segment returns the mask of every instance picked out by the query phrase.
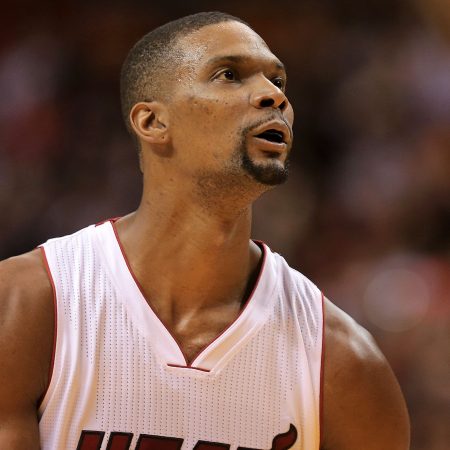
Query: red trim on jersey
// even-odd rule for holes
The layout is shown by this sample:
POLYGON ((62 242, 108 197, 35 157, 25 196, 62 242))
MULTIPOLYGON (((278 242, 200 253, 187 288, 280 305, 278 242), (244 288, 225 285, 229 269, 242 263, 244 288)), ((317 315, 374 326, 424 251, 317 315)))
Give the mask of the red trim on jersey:
MULTIPOLYGON (((190 363, 187 363, 188 359, 183 351, 179 342, 172 333, 165 323, 161 319, 151 305, 145 295, 142 287, 132 269, 119 237, 115 224, 117 218, 110 220, 115 236, 122 254, 123 258, 132 277, 144 298, 152 311, 168 332, 178 347, 185 361, 186 366, 178 366, 185 368, 191 368, 195 369, 197 367, 192 367, 192 363, 211 345, 218 339, 236 322, 247 307, 253 297, 262 275, 265 266, 267 253, 263 244, 261 241, 254 241, 261 249, 263 254, 263 258, 257 279, 249 296, 241 309, 238 315, 219 335, 206 345, 197 353, 190 363)), ((203 368, 198 370, 204 370, 203 368)), ((178 367, 174 365, 173 367, 178 367)))
POLYGON ((320 443, 323 444, 323 421, 324 399, 324 369, 325 347, 325 299, 322 291, 322 297, 321 301, 322 305, 322 345, 321 362, 320 383, 319 406, 320 410, 319 411, 319 421, 320 439, 320 443))
POLYGON ((101 225, 107 222, 109 222, 113 223, 117 221, 117 220, 121 218, 121 216, 117 216, 117 217, 105 219, 101 221, 96 223, 95 226, 96 227, 101 225))
POLYGON ((197 367, 195 367, 187 365, 187 366, 175 364, 167 363, 167 366, 171 367, 180 368, 184 368, 188 369, 197 370, 205 372, 210 372, 210 370, 208 369, 197 367))
POLYGON ((40 248, 43 261, 49 280, 51 284, 53 297, 54 315, 54 327, 53 344, 51 360, 48 374, 48 378, 47 387, 38 401, 38 407, 40 407, 49 389, 53 373, 55 358, 56 349, 57 333, 57 307, 56 290, 54 280, 52 275, 50 269, 44 247, 41 246, 40 248))

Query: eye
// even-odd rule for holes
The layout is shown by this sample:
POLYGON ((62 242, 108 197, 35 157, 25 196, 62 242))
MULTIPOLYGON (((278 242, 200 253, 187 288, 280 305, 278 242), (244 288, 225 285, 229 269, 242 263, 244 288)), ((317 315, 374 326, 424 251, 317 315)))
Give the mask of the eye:
POLYGON ((274 79, 273 78, 272 82, 275 86, 281 90, 284 90, 286 85, 286 83, 284 79, 280 77, 278 77, 274 79))
POLYGON ((224 70, 223 70, 217 74, 216 78, 220 80, 232 81, 236 81, 238 79, 238 75, 236 71, 232 69, 226 69, 224 70))

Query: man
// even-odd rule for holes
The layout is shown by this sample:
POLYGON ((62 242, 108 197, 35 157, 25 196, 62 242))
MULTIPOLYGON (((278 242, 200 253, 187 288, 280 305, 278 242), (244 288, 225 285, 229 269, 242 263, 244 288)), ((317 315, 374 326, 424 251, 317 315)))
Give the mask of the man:
POLYGON ((250 241, 251 203, 265 191, 285 180, 292 141, 293 110, 285 94, 286 76, 283 64, 273 55, 263 40, 242 20, 222 13, 202 13, 176 20, 144 36, 129 53, 122 70, 122 101, 125 121, 138 146, 144 183, 140 208, 126 217, 91 226, 71 236, 51 240, 39 249, 3 262, 0 268, 0 449, 61 449, 198 449, 407 450, 409 438, 408 418, 401 392, 390 368, 366 331, 322 296, 318 289, 262 243, 250 241))

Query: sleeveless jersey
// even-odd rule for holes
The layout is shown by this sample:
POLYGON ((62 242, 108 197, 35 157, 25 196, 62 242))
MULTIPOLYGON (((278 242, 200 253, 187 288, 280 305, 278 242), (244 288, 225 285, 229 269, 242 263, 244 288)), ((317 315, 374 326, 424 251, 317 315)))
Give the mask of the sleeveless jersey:
POLYGON ((49 240, 43 247, 55 297, 55 343, 50 382, 39 409, 39 425, 42 450, 234 450, 271 449, 319 450, 320 441, 320 410, 323 325, 323 295, 312 282, 288 266, 284 259, 261 243, 263 260, 256 286, 237 319, 196 357, 191 364, 187 364, 178 344, 149 305, 130 269, 112 220, 96 226, 92 225, 72 235, 49 240))

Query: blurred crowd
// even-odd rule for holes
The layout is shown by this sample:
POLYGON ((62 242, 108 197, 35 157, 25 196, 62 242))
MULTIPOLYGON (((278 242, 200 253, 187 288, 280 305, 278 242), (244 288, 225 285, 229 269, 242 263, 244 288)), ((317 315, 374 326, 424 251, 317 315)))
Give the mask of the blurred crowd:
POLYGON ((332 0, 289 2, 250 1, 246 2, 198 1, 184 3, 167 0, 162 7, 142 1, 120 2, 35 3, 23 1, 2 8, 3 24, 0 33, 0 208, 4 215, 0 225, 0 258, 29 250, 50 237, 67 234, 91 223, 131 211, 138 205, 141 181, 136 152, 121 120, 118 83, 120 67, 129 47, 148 30, 176 17, 203 10, 222 10, 244 18, 258 31, 288 67, 288 93, 296 112, 295 137, 290 182, 260 198, 255 207, 254 237, 264 240, 294 266, 311 278, 332 300, 371 331, 391 363, 406 395, 413 426, 413 450, 445 450, 450 448, 450 5, 447 0, 367 0, 332 0))

